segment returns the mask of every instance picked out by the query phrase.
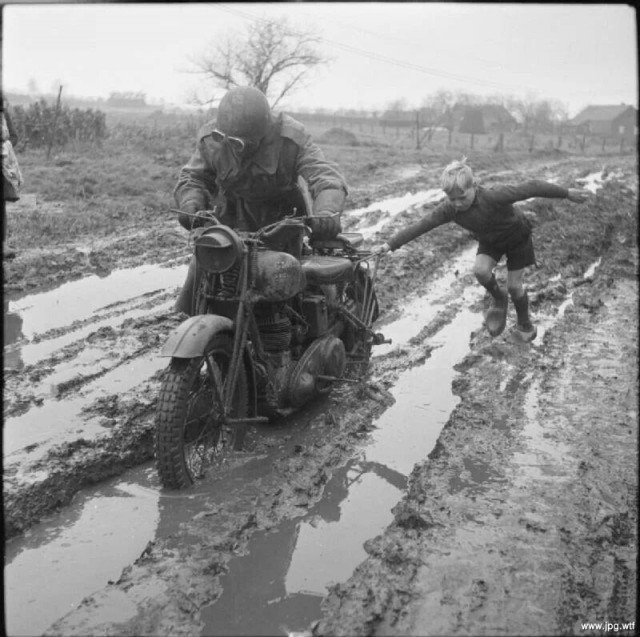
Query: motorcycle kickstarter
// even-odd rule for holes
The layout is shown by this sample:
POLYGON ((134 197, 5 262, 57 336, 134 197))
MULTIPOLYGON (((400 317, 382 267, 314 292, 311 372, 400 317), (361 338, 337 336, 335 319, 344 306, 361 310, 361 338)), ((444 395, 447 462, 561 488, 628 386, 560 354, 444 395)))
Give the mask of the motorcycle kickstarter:
POLYGON ((218 223, 211 212, 210 223, 191 232, 194 255, 202 276, 196 277, 195 315, 185 320, 167 339, 160 355, 172 358, 161 383, 156 419, 155 448, 158 473, 164 487, 174 489, 190 487, 220 455, 224 448, 241 449, 248 426, 293 412, 315 396, 329 394, 334 383, 345 380, 345 371, 356 377, 368 364, 372 346, 386 341, 371 328, 379 313, 374 284, 377 261, 370 265, 371 252, 361 249, 363 238, 359 233, 341 233, 329 240, 315 240, 309 226, 314 218, 293 215, 252 233, 237 231, 218 223))

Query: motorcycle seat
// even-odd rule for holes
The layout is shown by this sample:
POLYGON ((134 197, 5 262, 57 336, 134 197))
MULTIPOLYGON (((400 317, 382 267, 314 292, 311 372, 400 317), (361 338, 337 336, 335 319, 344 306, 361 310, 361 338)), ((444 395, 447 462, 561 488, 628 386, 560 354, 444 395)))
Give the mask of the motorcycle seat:
POLYGON ((342 257, 324 256, 313 255, 300 261, 308 283, 317 285, 337 283, 353 279, 353 267, 350 260, 342 257))

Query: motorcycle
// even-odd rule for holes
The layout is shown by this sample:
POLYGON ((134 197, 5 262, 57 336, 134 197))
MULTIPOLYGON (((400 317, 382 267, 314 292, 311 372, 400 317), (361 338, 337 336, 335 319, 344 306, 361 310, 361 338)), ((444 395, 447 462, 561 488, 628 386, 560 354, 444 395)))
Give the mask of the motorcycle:
POLYGON ((182 322, 167 339, 160 354, 171 358, 160 388, 156 418, 155 447, 157 469, 164 488, 183 489, 196 482, 226 449, 241 450, 248 427, 293 412, 315 397, 328 395, 336 382, 356 380, 369 363, 372 346, 387 341, 371 328, 380 313, 374 286, 378 258, 362 248, 363 236, 357 233, 341 233, 331 240, 314 240, 308 216, 297 216, 290 216, 252 233, 234 230, 211 217, 211 224, 193 230, 191 236, 195 258, 202 274, 194 291, 196 314, 182 322))

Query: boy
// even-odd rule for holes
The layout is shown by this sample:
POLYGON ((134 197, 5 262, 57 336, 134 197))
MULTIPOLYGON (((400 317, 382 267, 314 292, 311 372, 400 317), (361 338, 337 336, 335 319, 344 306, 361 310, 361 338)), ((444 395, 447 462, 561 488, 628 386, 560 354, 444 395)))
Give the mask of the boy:
POLYGON ((485 323, 491 336, 498 336, 505 328, 509 295, 512 299, 517 315, 517 332, 523 341, 530 342, 537 336, 537 330, 529 318, 528 297, 524 285, 524 268, 536 264, 530 226, 523 214, 515 211, 511 204, 534 197, 566 198, 575 203, 582 203, 587 200, 588 193, 579 189, 561 187, 544 181, 532 180, 519 185, 502 185, 485 188, 476 184, 472 171, 464 159, 449 164, 442 173, 441 186, 448 197, 416 223, 399 231, 386 242, 373 251, 379 255, 395 249, 438 226, 452 221, 475 234, 479 242, 474 268, 474 273, 479 283, 488 290, 493 299, 492 307, 485 316, 485 323), (499 286, 495 278, 494 269, 504 253, 507 257, 507 292, 499 286))

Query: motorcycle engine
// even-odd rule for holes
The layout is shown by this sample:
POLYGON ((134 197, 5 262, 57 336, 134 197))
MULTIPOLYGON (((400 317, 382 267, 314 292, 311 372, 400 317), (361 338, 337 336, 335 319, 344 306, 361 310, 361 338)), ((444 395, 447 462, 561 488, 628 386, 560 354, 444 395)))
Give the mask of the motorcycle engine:
POLYGON ((288 349, 291 342, 292 328, 292 324, 290 319, 286 314, 276 307, 269 305, 256 310, 256 320, 258 327, 264 350, 268 353, 275 352, 280 352, 288 349))

